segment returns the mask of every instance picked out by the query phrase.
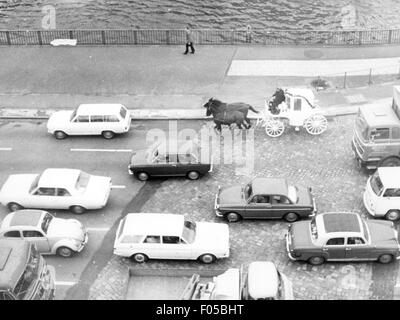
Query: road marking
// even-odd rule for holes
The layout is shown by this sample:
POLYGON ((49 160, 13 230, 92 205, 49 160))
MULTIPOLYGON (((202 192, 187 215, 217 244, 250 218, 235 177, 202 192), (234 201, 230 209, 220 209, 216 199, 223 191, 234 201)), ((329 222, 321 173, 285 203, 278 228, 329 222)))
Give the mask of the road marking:
POLYGON ((70 151, 75 152, 129 152, 129 153, 133 151, 132 149, 77 149, 71 148, 70 151))
POLYGON ((13 149, 11 148, 0 148, 0 151, 10 151, 13 149))
POLYGON ((108 227, 89 227, 85 229, 89 232, 91 231, 92 232, 107 232, 111 229, 108 227))
POLYGON ((58 286, 72 286, 76 284, 78 282, 68 281, 55 281, 55 285, 58 286))
POLYGON ((364 96, 363 94, 353 94, 355 95, 351 95, 345 96, 345 97, 350 104, 358 104, 365 103, 367 100, 364 96))
POLYGON ((111 189, 124 189, 127 187, 124 185, 113 185, 112 184, 111 189))

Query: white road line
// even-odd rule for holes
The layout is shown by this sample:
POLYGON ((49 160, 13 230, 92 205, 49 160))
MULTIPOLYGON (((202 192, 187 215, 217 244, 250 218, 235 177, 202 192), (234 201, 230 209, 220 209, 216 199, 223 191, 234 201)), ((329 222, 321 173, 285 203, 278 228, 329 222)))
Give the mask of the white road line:
POLYGON ((72 286, 76 284, 78 282, 68 281, 55 281, 55 285, 58 286, 72 286))
POLYGON ((129 152, 129 153, 133 151, 132 149, 77 149, 71 148, 70 151, 75 152, 129 152))
POLYGON ((93 227, 89 227, 85 229, 89 232, 106 232, 110 230, 110 228, 108 227, 97 227, 99 228, 93 227))
POLYGON ((10 151, 13 149, 11 148, 0 148, 0 151, 10 151))
POLYGON ((111 189, 124 189, 127 187, 124 185, 113 185, 112 184, 111 189))

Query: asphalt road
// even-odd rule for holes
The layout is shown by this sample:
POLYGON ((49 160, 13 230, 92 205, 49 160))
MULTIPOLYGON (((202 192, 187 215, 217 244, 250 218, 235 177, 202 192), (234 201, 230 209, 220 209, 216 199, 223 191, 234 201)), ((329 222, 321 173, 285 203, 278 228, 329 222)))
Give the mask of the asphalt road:
MULTIPOLYGON (((112 250, 115 231, 120 217, 126 213, 140 211, 140 203, 151 197, 151 192, 162 181, 158 180, 151 181, 138 198, 138 193, 145 184, 128 175, 127 167, 132 151, 145 148, 147 130, 151 128, 168 129, 168 122, 160 121, 133 124, 131 131, 112 140, 106 140, 100 137, 70 137, 61 141, 57 140, 46 132, 46 122, 34 121, 1 121, 0 126, 0 185, 2 185, 10 174, 23 173, 39 173, 47 168, 74 168, 83 170, 91 174, 108 176, 112 178, 113 189, 106 207, 101 210, 89 211, 83 215, 77 216, 67 211, 48 210, 59 218, 74 218, 82 222, 88 230, 89 240, 85 250, 71 258, 63 258, 56 256, 46 256, 46 261, 56 268, 57 291, 56 299, 86 299, 89 287, 96 278, 97 274, 112 255, 112 250)), ((5 207, 0 205, 0 220, 10 211, 5 207)), ((189 127, 201 126, 201 122, 192 122, 189 127)), ((184 120, 180 125, 188 127, 184 120)))

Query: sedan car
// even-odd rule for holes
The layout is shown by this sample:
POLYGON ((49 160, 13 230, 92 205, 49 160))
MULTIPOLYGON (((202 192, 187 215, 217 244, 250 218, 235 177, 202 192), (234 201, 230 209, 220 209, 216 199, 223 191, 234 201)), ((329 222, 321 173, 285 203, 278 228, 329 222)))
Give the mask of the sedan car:
POLYGON ((230 222, 235 222, 244 219, 284 219, 289 222, 293 222, 301 218, 306 218, 314 215, 317 211, 315 201, 310 188, 299 186, 294 186, 288 183, 286 179, 278 178, 256 178, 244 185, 234 186, 223 188, 219 187, 215 199, 214 209, 217 217, 223 217, 230 222))
POLYGON ((140 264, 150 259, 161 259, 198 260, 207 264, 214 262, 218 258, 225 258, 229 257, 229 230, 227 224, 203 222, 195 222, 185 219, 184 215, 172 214, 142 213, 130 213, 120 221, 114 244, 114 254, 125 257, 129 257, 140 264))
POLYGON ((80 170, 72 169, 46 169, 40 174, 18 174, 10 175, 0 191, 0 203, 7 206, 12 211, 20 210, 24 208, 53 209, 68 209, 77 214, 83 214, 86 210, 103 208, 106 204, 110 195, 111 185, 111 178, 107 177, 91 175, 80 170))
POLYGON ((20 210, 7 215, 2 222, 0 228, 0 238, 17 238, 24 239, 35 244, 38 251, 42 254, 56 254, 65 257, 69 257, 78 252, 82 251, 88 240, 88 236, 85 228, 80 222, 74 219, 64 219, 56 218, 46 211, 36 210, 20 210))
POLYGON ((325 213, 317 215, 310 221, 300 221, 290 225, 286 238, 286 248, 290 259, 295 260, 306 261, 313 265, 318 265, 322 264, 326 261, 362 261, 367 260, 378 261, 385 264, 400 258, 400 246, 398 240, 398 234, 392 222, 388 221, 363 219, 357 213, 325 213))
POLYGON ((201 162, 201 151, 198 145, 193 142, 178 142, 176 144, 176 148, 168 147, 172 145, 172 142, 160 143, 155 145, 147 150, 140 150, 134 153, 128 167, 128 171, 130 175, 135 175, 139 180, 144 181, 148 180, 152 176, 156 177, 173 176, 185 176, 191 180, 197 180, 200 176, 212 171, 212 166, 211 161, 205 162, 201 162))

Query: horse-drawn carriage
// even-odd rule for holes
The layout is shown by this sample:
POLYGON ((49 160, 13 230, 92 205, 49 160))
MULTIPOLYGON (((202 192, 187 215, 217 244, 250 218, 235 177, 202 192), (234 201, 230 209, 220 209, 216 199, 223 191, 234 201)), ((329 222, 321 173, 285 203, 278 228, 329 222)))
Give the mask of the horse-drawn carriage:
POLYGON ((314 102, 314 95, 311 89, 295 88, 285 90, 281 89, 277 89, 271 99, 265 102, 265 114, 257 119, 257 125, 264 126, 267 134, 271 137, 278 137, 283 134, 286 125, 294 126, 296 131, 298 131, 300 127, 304 127, 309 134, 318 135, 324 132, 327 128, 327 120, 319 108, 314 102))

